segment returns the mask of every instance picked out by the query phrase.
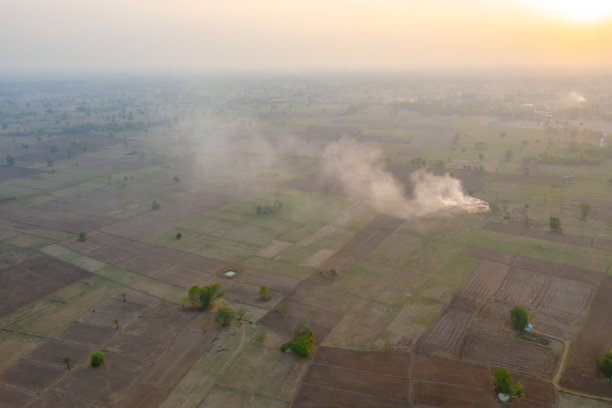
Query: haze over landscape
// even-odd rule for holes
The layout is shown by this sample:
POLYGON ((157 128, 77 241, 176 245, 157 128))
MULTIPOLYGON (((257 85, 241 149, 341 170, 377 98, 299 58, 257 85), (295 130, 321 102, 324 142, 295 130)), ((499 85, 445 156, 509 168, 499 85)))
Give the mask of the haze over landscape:
POLYGON ((0 408, 229 408, 610 408, 612 397, 612 2, 591 0, 259 0, 204 1, 24 0, 0 3, 0 408))
POLYGON ((609 45, 612 38, 612 9, 606 1, 486 0, 379 1, 359 0, 324 1, 238 0, 225 2, 180 0, 174 2, 137 0, 133 1, 24 0, 17 2, 3 2, 0 6, 0 48, 3 52, 0 70, 13 73, 55 71, 109 71, 113 72, 226 70, 239 71, 262 70, 285 70, 302 72, 306 70, 393 70, 475 68, 606 68, 612 66, 612 54, 609 45))

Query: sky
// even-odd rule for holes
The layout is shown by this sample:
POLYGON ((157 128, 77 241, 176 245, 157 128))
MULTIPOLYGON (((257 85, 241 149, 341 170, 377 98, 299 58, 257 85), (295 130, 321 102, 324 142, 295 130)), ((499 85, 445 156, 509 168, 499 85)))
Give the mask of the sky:
POLYGON ((612 0, 266 0, 0 0, 0 72, 34 72, 243 71, 283 71, 298 72, 320 70, 354 71, 503 68, 560 68, 601 69, 612 67, 612 0))

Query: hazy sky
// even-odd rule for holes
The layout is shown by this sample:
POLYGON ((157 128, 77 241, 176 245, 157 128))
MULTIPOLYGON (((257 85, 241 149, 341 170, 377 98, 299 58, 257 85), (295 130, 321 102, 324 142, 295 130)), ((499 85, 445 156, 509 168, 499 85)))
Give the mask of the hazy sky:
POLYGON ((503 67, 612 67, 612 0, 230 0, 0 0, 0 71, 9 72, 60 70, 80 71, 193 70, 276 70, 347 69, 356 70, 503 67))

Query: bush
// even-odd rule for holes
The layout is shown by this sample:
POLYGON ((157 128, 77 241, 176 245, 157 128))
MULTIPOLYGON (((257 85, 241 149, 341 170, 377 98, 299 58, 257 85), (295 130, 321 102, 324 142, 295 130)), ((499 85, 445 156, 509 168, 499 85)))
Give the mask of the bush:
POLYGON ((525 309, 515 306, 510 312, 510 317, 513 328, 517 331, 522 332, 527 327, 528 323, 528 313, 525 309))
POLYGON ((495 386, 501 393, 509 395, 511 398, 515 396, 522 397, 524 396, 522 383, 518 382, 513 382, 511 377, 509 373, 506 369, 503 368, 496 370, 493 377, 495 386))
POLYGON ((281 346, 281 351, 291 350, 292 352, 301 357, 307 357, 311 355, 311 349, 315 342, 316 338, 314 333, 306 322, 302 322, 293 328, 292 332, 293 334, 293 341, 286 343, 281 346))
POLYGON ((581 216, 581 220, 586 220, 586 218, 589 214, 591 210, 591 205, 588 203, 581 203, 580 206, 581 216))
POLYGON ((155 200, 154 200, 151 205, 152 210, 155 210, 160 208, 160 204, 155 200))
POLYGON ((612 350, 610 350, 602 357, 596 359, 596 363, 599 371, 603 376, 612 381, 612 350))
POLYGON ((232 309, 228 307, 220 307, 216 312, 215 317, 215 321, 223 326, 228 326, 235 320, 236 316, 236 312, 232 309))
POLYGON ((85 231, 81 231, 79 234, 79 240, 82 241, 86 241, 87 237, 87 234, 89 234, 85 231))
POLYGON ((176 239, 179 240, 183 239, 182 238, 182 232, 178 232, 176 235, 176 239))
POLYGON ((562 232, 563 230, 560 218, 556 217, 550 217, 549 225, 552 232, 562 232))
POLYGON ((266 301, 270 299, 269 290, 270 289, 266 286, 260 286, 259 291, 259 298, 262 300, 266 301))
POLYGON ((104 362, 105 358, 104 354, 98 351, 99 352, 94 352, 90 357, 90 362, 93 367, 97 367, 101 366, 104 362))

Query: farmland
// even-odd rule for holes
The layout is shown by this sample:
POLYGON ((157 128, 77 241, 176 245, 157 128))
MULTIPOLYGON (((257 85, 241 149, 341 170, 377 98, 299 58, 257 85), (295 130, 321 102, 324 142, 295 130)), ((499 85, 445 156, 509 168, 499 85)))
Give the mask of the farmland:
MULTIPOLYGON (((524 385, 525 397, 511 404, 518 407, 598 406, 612 401, 612 388, 598 373, 594 361, 610 348, 612 269, 612 149, 599 141, 612 125, 582 105, 582 117, 573 117, 546 95, 547 81, 535 89, 520 80, 501 88, 483 79, 451 79, 441 85, 426 79, 418 88, 408 79, 392 83, 385 79, 320 77, 316 83, 297 76, 276 80, 264 76, 237 83, 213 80, 193 83, 177 78, 163 82, 151 78, 127 88, 109 78, 103 80, 107 98, 98 97, 84 80, 62 80, 67 92, 46 91, 42 98, 33 84, 8 81, 0 99, 0 153, 15 160, 0 166, 0 407, 38 407, 493 407, 498 406, 492 378, 495 369, 505 368, 524 385), (317 336, 310 358, 279 350, 291 337, 293 328, 305 321, 317 336), (208 310, 195 310, 185 298, 191 287, 217 284, 225 294, 208 310), (513 331, 509 314, 516 305, 528 311, 532 337, 513 331), (555 108, 553 118, 507 103, 524 98, 555 108), (222 307, 242 312, 227 328, 214 320, 222 307), (599 164, 575 162, 595 145, 599 164), (102 367, 90 367, 89 355, 101 350, 106 358, 102 367), (455 90, 472 86, 479 90, 457 101, 455 90), (549 217, 560 217, 561 231, 550 231, 549 217), (391 90, 417 102, 387 99, 391 90)), ((590 90, 595 97, 606 90, 603 84, 590 90)))

